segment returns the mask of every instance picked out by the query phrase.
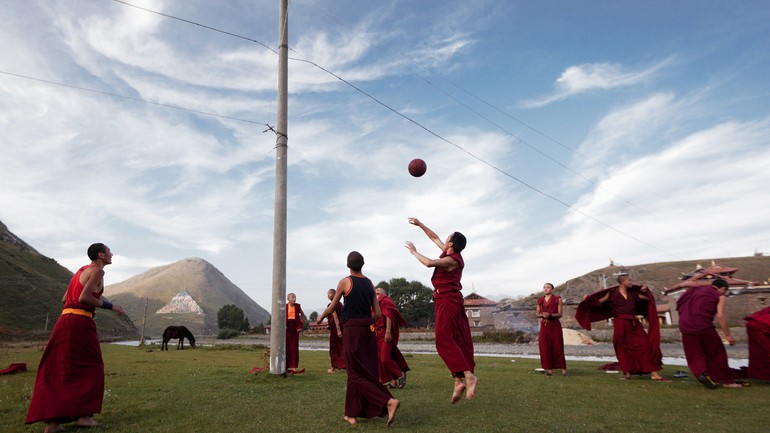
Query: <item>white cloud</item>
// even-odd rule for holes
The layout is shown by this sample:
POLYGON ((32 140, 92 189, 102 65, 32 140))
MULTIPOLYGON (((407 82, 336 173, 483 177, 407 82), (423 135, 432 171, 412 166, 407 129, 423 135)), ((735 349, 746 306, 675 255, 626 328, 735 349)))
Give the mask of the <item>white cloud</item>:
POLYGON ((555 90, 552 95, 539 99, 535 99, 522 102, 522 106, 530 108, 539 108, 570 97, 595 90, 606 90, 635 85, 646 81, 661 69, 671 64, 671 59, 666 59, 648 68, 638 71, 624 72, 621 65, 606 63, 596 63, 571 66, 564 71, 555 82, 555 90))

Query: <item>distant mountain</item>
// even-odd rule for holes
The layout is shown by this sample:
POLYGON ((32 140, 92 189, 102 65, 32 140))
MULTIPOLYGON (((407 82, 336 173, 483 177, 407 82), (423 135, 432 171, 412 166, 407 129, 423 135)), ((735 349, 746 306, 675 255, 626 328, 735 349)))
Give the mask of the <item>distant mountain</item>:
POLYGON ((165 328, 172 325, 185 325, 196 335, 210 335, 218 333, 217 320, 217 313, 225 305, 234 304, 243 310, 252 326, 262 323, 266 324, 270 323, 270 314, 250 298, 211 264, 200 258, 187 258, 171 264, 154 268, 120 283, 110 285, 105 288, 105 294, 110 300, 123 306, 129 316, 140 329, 146 310, 145 337, 159 338, 165 328))
MULTIPOLYGON (((613 265, 592 271, 581 276, 571 279, 555 288, 554 292, 563 298, 566 304, 578 303, 582 300, 584 295, 600 290, 602 279, 606 279, 606 286, 611 287, 617 285, 616 279, 619 272, 628 272, 636 283, 649 285, 659 302, 664 289, 676 285, 684 274, 692 272, 698 267, 707 267, 714 263, 721 266, 738 268, 735 276, 741 279, 762 283, 770 280, 770 256, 756 255, 747 257, 708 259, 655 263, 631 266, 613 265)), ((524 298, 514 300, 510 299, 502 300, 501 304, 535 308, 537 297, 542 296, 542 292, 536 292, 524 298)))
MULTIPOLYGON (((47 339, 62 310, 62 297, 73 274, 54 260, 44 256, 11 232, 0 221, 0 336, 4 339, 47 339)), ((139 332, 127 317, 119 317, 111 312, 97 312, 95 319, 101 337, 134 338, 139 332)), ((85 253, 88 246, 83 246, 83 264, 89 263, 85 253)))

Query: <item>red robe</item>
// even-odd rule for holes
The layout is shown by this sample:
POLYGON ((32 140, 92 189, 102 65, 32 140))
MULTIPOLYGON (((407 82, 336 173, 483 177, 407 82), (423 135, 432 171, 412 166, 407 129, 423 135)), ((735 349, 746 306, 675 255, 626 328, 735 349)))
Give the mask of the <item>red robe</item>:
POLYGON ((375 326, 379 358, 379 378, 382 383, 386 383, 401 377, 405 371, 409 371, 408 364, 397 346, 400 334, 399 330, 399 326, 404 326, 406 323, 393 301, 387 295, 379 296, 378 302, 382 313, 381 317, 375 326), (386 322, 386 318, 391 319, 391 331, 392 341, 386 341, 385 336, 385 332, 387 328, 386 322))
MULTIPOLYGON (((564 342, 562 328, 560 321, 557 317, 556 319, 542 319, 538 338, 541 363, 541 367, 546 370, 559 369, 567 369, 564 351, 564 342)), ((558 307, 560 299, 557 295, 552 295, 548 303, 545 302, 545 297, 538 298, 537 302, 541 312, 547 312, 553 314, 558 314, 558 307)))
MULTIPOLYGON (((333 314, 327 317, 329 333, 329 351, 331 363, 331 367, 335 369, 345 369, 346 365, 344 355, 344 351, 343 338, 338 336, 338 329, 342 324, 335 322, 333 314)), ((337 317, 340 318, 342 310, 342 304, 338 303, 335 309, 337 317)))
POLYGON ((289 318, 289 304, 286 305, 286 312, 287 316, 286 325, 286 367, 289 369, 297 368, 299 364, 299 332, 303 327, 303 323, 302 318, 304 314, 299 303, 294 303, 295 313, 295 318, 289 318))
MULTIPOLYGON (((84 287, 79 280, 83 271, 91 265, 87 265, 80 268, 71 279, 65 297, 64 311, 57 321, 42 356, 38 369, 34 388, 25 423, 56 421, 61 422, 73 421, 82 416, 91 416, 101 411, 104 394, 104 366, 95 323, 91 315, 95 309, 77 302, 84 287)), ((102 297, 100 292, 93 295, 98 298, 102 297)))
POLYGON ((621 371, 628 373, 648 373, 660 370, 662 366, 662 353, 660 349, 660 332, 654 296, 648 292, 649 301, 645 301, 638 298, 640 286, 634 286, 628 290, 629 300, 624 302, 617 286, 594 293, 579 304, 576 314, 576 320, 584 329, 591 330, 591 323, 613 318, 613 344, 621 371), (634 316, 641 315, 647 319, 648 329, 646 334, 641 324, 634 316), (598 300, 608 293, 611 298, 601 305, 598 300))
MULTIPOLYGON (((464 371, 473 372, 475 367, 474 352, 469 323, 466 314, 463 301, 461 279, 464 262, 459 252, 451 255, 459 264, 453 271, 448 272, 439 267, 435 267, 431 281, 434 287, 435 337, 437 352, 444 362, 454 377, 464 377, 464 371)), ((446 253, 442 252, 440 258, 446 257, 446 253)))
POLYGON ((734 383, 735 376, 729 366, 727 354, 723 343, 715 328, 713 323, 720 297, 718 290, 710 286, 690 287, 677 301, 677 310, 679 314, 679 326, 681 333, 683 347, 688 367, 696 378, 703 374, 709 376, 713 381, 724 384, 734 383))
POLYGON ((746 326, 748 337, 749 354, 748 377, 753 379, 764 380, 770 380, 770 306, 746 317, 746 326))

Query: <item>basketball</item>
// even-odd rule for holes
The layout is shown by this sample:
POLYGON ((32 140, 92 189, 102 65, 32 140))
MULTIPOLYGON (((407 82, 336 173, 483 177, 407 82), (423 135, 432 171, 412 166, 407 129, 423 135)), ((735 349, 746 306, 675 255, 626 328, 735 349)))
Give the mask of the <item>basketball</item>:
POLYGON ((420 177, 426 173, 427 167, 426 163, 421 159, 418 158, 411 160, 408 166, 408 170, 410 174, 414 177, 420 177))

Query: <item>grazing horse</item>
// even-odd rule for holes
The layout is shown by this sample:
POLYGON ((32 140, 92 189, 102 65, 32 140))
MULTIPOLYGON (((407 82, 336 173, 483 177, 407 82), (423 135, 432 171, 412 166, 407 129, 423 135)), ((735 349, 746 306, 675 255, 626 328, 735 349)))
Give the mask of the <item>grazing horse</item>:
POLYGON ((179 339, 177 349, 184 349, 184 339, 187 338, 192 348, 195 348, 195 339, 191 332, 184 326, 170 326, 165 329, 163 334, 163 338, 162 343, 161 350, 168 350, 168 342, 172 339, 179 339))

